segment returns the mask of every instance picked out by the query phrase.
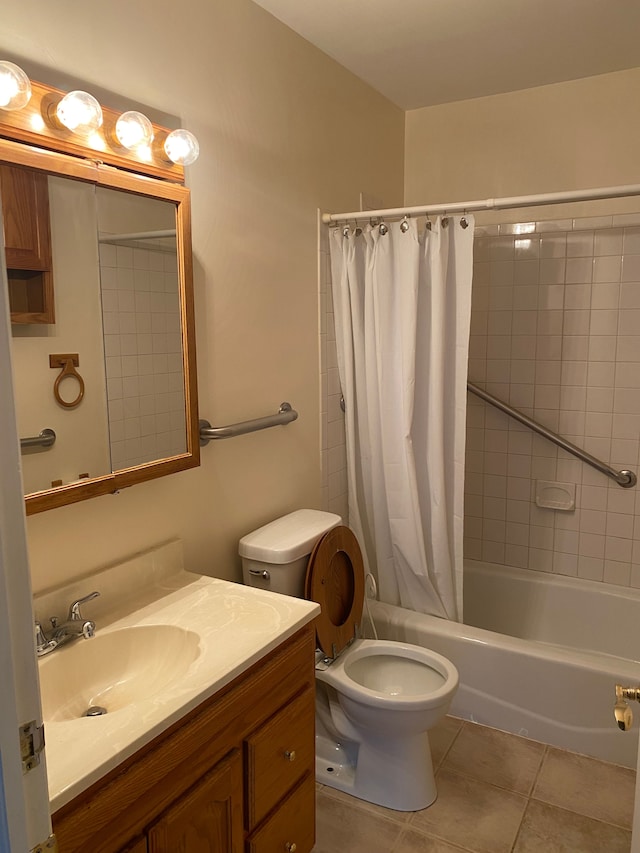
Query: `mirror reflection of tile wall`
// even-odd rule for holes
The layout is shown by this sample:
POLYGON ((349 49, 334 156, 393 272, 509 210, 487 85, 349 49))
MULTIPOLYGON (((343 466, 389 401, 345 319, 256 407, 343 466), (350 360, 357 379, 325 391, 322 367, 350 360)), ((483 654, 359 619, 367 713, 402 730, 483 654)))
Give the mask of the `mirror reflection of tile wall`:
POLYGON ((140 244, 136 247, 102 243, 100 247, 100 266, 111 455, 113 471, 186 452, 186 438, 184 422, 185 402, 181 345, 179 293, 175 246, 171 249, 140 244))
MULTIPOLYGON (((640 214, 610 216, 494 226, 476 230, 469 368, 469 379, 616 469, 628 468, 638 473, 640 462, 640 214)), ((465 557, 640 588, 640 498, 637 488, 625 488, 469 394, 465 488, 465 557), (576 508, 568 512, 538 506, 535 499, 537 480, 576 484, 576 508)))

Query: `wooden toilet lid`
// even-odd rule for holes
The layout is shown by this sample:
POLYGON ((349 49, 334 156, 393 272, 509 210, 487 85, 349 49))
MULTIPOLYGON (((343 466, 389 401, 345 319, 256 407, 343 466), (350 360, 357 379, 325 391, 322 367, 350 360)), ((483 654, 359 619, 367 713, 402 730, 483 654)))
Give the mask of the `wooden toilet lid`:
POLYGON ((327 657, 336 657, 355 636, 356 626, 360 625, 364 598, 364 568, 361 550, 353 532, 347 526, 337 526, 324 535, 317 543, 310 557, 305 578, 305 598, 321 604, 321 613, 316 622, 317 645, 327 657))

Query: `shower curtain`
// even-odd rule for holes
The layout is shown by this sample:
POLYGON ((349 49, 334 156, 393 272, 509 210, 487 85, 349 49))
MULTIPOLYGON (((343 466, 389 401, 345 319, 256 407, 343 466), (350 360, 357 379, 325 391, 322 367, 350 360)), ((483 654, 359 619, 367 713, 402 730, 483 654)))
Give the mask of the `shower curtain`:
POLYGON ((472 277, 473 217, 440 218, 429 228, 420 229, 416 219, 357 228, 334 228, 330 234, 331 266, 339 376, 345 401, 348 485, 349 523, 360 541, 367 569, 376 574, 381 601, 455 620, 462 620, 462 553, 466 391, 472 277))

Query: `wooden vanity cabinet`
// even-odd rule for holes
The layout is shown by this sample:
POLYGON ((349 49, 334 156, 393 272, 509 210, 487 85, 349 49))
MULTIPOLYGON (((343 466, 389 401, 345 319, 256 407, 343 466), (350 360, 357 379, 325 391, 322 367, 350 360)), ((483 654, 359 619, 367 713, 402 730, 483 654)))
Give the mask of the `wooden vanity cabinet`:
POLYGON ((310 853, 315 843, 315 695, 314 668, 315 628, 310 624, 228 685, 51 817, 60 853, 209 853, 310 853))
POLYGON ((50 218, 47 174, 3 163, 0 167, 0 194, 2 201, 5 251, 9 290, 12 323, 54 323, 54 302, 50 218))

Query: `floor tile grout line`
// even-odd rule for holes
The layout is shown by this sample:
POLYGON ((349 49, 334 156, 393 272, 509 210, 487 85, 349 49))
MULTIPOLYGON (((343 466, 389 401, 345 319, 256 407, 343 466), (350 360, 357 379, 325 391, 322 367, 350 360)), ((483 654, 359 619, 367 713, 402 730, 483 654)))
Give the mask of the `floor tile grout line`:
POLYGON ((531 796, 528 800, 538 803, 549 806, 574 815, 591 820, 619 829, 629 832, 632 832, 632 827, 595 817, 590 814, 586 814, 575 810, 541 798, 539 797, 531 796))
POLYGON ((542 752, 541 759, 536 772, 527 797, 532 797, 539 778, 541 772, 546 760, 549 753, 549 745, 545 744, 542 752))

